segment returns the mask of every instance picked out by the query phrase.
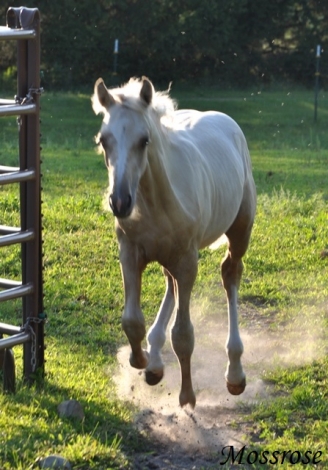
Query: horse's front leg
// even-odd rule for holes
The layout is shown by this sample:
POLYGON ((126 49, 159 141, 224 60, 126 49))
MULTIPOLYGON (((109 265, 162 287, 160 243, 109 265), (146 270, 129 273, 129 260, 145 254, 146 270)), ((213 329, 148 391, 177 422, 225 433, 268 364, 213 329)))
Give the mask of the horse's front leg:
POLYGON ((175 291, 177 308, 175 320, 171 333, 172 346, 180 364, 181 376, 181 389, 179 397, 180 407, 189 404, 194 408, 196 400, 192 385, 191 372, 191 357, 194 347, 194 335, 193 326, 190 319, 190 298, 193 285, 196 278, 197 273, 198 253, 196 249, 180 257, 176 265, 169 270, 175 279, 176 285, 175 291))
POLYGON ((148 342, 149 362, 146 371, 146 382, 150 385, 156 385, 162 378, 164 374, 164 365, 161 356, 161 350, 164 345, 166 338, 166 332, 167 326, 173 312, 175 303, 174 288, 174 282, 172 277, 168 271, 164 268, 164 273, 166 281, 166 291, 157 316, 153 324, 149 330, 147 338, 148 342))
POLYGON ((122 318, 122 327, 127 336, 131 346, 130 365, 138 369, 143 369, 147 366, 148 360, 148 353, 142 349, 141 344, 146 332, 144 318, 140 306, 141 279, 142 273, 146 265, 142 255, 137 247, 129 242, 123 234, 118 235, 120 250, 120 257, 121 269, 124 287, 125 297, 125 301, 124 310, 122 318))

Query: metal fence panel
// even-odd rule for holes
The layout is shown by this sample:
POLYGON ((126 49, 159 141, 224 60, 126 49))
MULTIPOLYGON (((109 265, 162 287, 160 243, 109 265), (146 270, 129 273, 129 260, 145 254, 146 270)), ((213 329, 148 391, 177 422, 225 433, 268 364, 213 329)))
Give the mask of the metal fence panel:
MULTIPOLYGON (((0 350, 8 350, 18 344, 23 344, 23 361, 24 377, 27 382, 33 382, 37 370, 44 374, 44 330, 42 242, 41 207, 40 135, 40 95, 42 91, 40 87, 40 15, 38 9, 21 8, 9 8, 7 12, 7 26, 0 28, 0 40, 15 40, 17 44, 17 94, 14 100, 0 99, 0 116, 18 116, 19 130, 19 168, 14 167, 0 166, 0 185, 18 183, 20 198, 20 227, 0 226, 0 247, 17 243, 21 245, 22 282, 0 278, 0 288, 6 289, 0 292, 0 302, 16 298, 22 298, 22 327, 0 323, 0 350), (10 337, 3 338, 4 333, 10 337)), ((14 391, 15 385, 12 379, 15 375, 15 371, 11 370, 14 365, 11 353, 3 356, 10 358, 2 363, 3 373, 9 376, 4 378, 4 386, 14 391)))

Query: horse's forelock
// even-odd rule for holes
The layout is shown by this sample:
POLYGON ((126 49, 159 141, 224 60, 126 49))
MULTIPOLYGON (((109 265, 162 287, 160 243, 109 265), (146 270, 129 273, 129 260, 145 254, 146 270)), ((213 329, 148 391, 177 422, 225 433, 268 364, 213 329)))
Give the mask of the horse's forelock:
MULTIPOLYGON (((145 103, 140 98, 140 92, 142 83, 140 79, 132 78, 126 84, 119 88, 111 89, 110 92, 117 102, 126 107, 142 113, 145 113, 145 103)), ((176 108, 176 103, 169 95, 169 90, 165 92, 155 92, 149 107, 153 109, 160 118, 171 115, 176 108)))

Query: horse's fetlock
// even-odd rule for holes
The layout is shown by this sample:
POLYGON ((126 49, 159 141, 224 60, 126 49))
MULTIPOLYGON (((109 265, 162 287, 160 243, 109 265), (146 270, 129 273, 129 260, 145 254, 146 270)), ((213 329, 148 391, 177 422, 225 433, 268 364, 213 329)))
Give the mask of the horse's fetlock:
POLYGON ((133 368, 140 369, 145 369, 147 366, 149 357, 147 352, 143 350, 137 351, 139 352, 132 351, 130 357, 130 364, 133 368))
POLYGON ((166 336, 165 331, 161 331, 154 329, 153 329, 148 333, 147 340, 149 345, 152 346, 157 346, 158 349, 161 349, 165 343, 166 339, 166 336))
POLYGON ((190 390, 185 391, 181 391, 179 397, 179 402, 181 407, 183 407, 189 404, 190 405, 192 409, 194 409, 196 404, 196 397, 194 392, 192 388, 188 389, 190 390))

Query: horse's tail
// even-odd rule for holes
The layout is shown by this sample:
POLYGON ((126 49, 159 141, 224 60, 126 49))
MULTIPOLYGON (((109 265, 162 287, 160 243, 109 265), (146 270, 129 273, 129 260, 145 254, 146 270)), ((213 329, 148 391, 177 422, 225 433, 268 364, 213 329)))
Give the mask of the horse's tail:
POLYGON ((209 244, 209 248, 212 250, 215 250, 224 245, 228 243, 228 240, 225 234, 223 234, 214 242, 210 245, 209 244))

